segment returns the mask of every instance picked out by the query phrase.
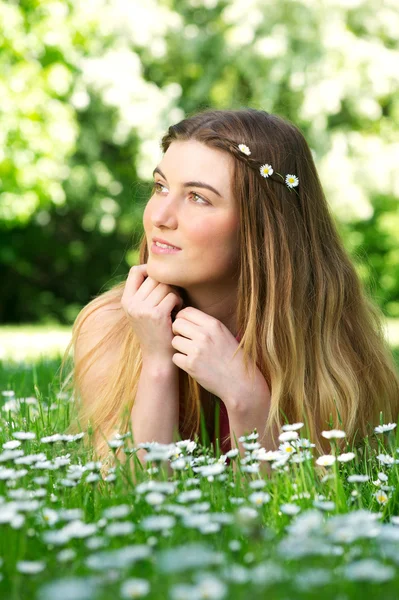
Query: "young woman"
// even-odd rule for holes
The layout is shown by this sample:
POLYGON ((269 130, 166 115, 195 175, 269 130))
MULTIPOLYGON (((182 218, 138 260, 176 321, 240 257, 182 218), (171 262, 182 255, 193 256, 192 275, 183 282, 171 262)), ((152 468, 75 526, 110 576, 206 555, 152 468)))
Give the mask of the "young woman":
POLYGON ((223 451, 236 446, 236 439, 257 427, 260 442, 268 450, 277 449, 279 429, 284 423, 305 422, 310 439, 320 453, 329 452, 329 443, 320 432, 331 427, 345 429, 347 442, 356 444, 378 423, 381 410, 385 422, 397 420, 399 409, 399 379, 383 332, 381 311, 367 297, 340 238, 321 186, 310 150, 299 128, 281 117, 254 109, 203 111, 172 126, 162 140, 163 158, 154 170, 154 187, 143 214, 144 233, 139 248, 139 265, 131 268, 127 280, 89 302, 76 317, 70 347, 74 347, 74 369, 70 376, 79 412, 69 431, 75 432, 91 424, 97 457, 104 459, 109 452, 108 441, 116 431, 126 433, 131 422, 135 445, 147 441, 170 442, 193 437, 200 432, 200 416, 203 412, 210 440, 220 436, 223 451), (220 409, 220 433, 214 429, 215 406, 220 409))

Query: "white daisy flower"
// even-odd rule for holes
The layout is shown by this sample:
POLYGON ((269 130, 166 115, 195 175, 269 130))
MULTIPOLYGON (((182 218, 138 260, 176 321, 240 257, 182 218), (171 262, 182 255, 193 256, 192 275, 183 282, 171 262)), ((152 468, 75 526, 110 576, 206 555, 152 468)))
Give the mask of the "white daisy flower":
POLYGON ((127 517, 130 513, 131 510, 129 505, 125 504, 119 504, 121 505, 117 505, 106 508, 103 511, 102 516, 106 518, 106 519, 110 519, 115 518, 115 519, 127 517))
POLYGON ((250 494, 248 498, 251 503, 260 506, 264 504, 269 502, 271 498, 269 494, 268 493, 259 491, 260 492, 254 492, 250 494))
POLYGON ((11 440, 9 441, 4 443, 2 447, 6 450, 12 450, 20 446, 21 444, 21 442, 17 440, 11 440))
POLYGON ((389 424, 384 424, 380 426, 375 427, 374 430, 375 433, 383 433, 388 432, 392 430, 396 427, 396 423, 387 423, 389 424))
POLYGON ((280 506, 280 511, 285 514, 290 515, 295 515, 299 513, 301 509, 298 505, 291 503, 285 503, 280 506))
POLYGON ((36 434, 32 432, 15 432, 11 435, 18 440, 29 440, 36 439, 36 434))
POLYGON ((150 505, 155 506, 162 504, 166 498, 165 495, 159 492, 154 492, 154 491, 148 493, 145 498, 146 502, 150 505))
POLYGON ((128 521, 122 521, 120 522, 114 522, 110 524, 106 527, 104 531, 106 536, 112 537, 125 536, 130 534, 135 531, 135 526, 132 522, 128 521))
POLYGON ((343 453, 338 456, 337 459, 340 462, 347 462, 355 458, 355 454, 353 452, 349 452, 347 453, 343 453))
POLYGON ((261 446, 259 442, 242 442, 244 449, 250 451, 259 449, 261 446))
POLYGON ((245 154, 250 156, 251 152, 248 146, 244 144, 239 144, 238 146, 240 151, 245 154))
POLYGON ((282 426, 282 430, 285 431, 295 431, 303 427, 304 425, 304 423, 300 422, 292 424, 286 424, 282 426))
POLYGON ((358 474, 348 475, 347 481, 350 483, 360 483, 369 481, 370 478, 369 475, 358 474))
POLYGON ((192 490, 184 491, 179 494, 176 499, 179 503, 185 503, 193 501, 198 500, 202 497, 202 491, 198 489, 194 489, 192 490))
POLYGON ((333 430, 322 431, 322 436, 327 439, 345 438, 346 434, 345 432, 341 430, 331 429, 333 430))
POLYGON ((382 464, 389 465, 394 464, 395 460, 393 457, 385 454, 380 454, 376 457, 382 464))
POLYGON ((35 574, 39 573, 45 569, 45 565, 44 561, 18 561, 16 566, 18 572, 25 574, 35 574))
POLYGON ((284 431, 284 432, 280 434, 278 439, 282 442, 286 442, 298 439, 299 435, 297 431, 284 431))
POLYGON ((266 481, 262 479, 256 479, 258 480, 253 480, 248 483, 250 484, 248 484, 250 488, 256 490, 264 488, 266 485, 266 481))
POLYGON ((292 174, 287 174, 285 180, 286 184, 290 189, 299 185, 299 180, 297 176, 292 174))
POLYGON ((245 435, 238 438, 239 443, 240 442, 243 442, 250 441, 258 439, 259 435, 259 433, 254 430, 251 434, 245 435))
POLYGON ((322 455, 316 460, 316 464, 322 466, 330 466, 334 464, 336 460, 336 457, 333 455, 322 455))
POLYGON ((291 444, 288 442, 283 442, 283 443, 279 445, 280 457, 282 453, 283 454, 291 454, 295 452, 296 452, 296 448, 291 444))
POLYGON ((271 165, 269 164, 263 164, 260 168, 260 174, 264 177, 266 178, 273 174, 274 171, 271 165))
POLYGON ((120 589, 122 598, 128 598, 130 599, 135 598, 139 598, 148 595, 150 589, 150 585, 148 581, 144 579, 136 578, 129 578, 122 583, 121 590, 120 589))
POLYGON ((225 454, 226 457, 232 459, 230 458, 234 458, 238 456, 239 452, 238 448, 233 448, 225 454))
POLYGON ((382 490, 379 490, 374 494, 379 504, 384 504, 388 501, 388 497, 386 493, 382 490))
POLYGON ((231 540, 228 545, 230 550, 234 552, 238 551, 240 550, 242 545, 240 541, 238 540, 231 540))

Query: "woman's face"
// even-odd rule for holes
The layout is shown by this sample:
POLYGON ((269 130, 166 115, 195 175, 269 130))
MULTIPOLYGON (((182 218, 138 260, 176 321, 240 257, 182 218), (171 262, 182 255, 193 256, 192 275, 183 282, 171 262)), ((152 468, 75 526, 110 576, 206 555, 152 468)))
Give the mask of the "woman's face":
POLYGON ((233 158, 224 152, 212 149, 198 141, 172 142, 154 173, 155 189, 146 206, 143 216, 143 223, 149 252, 147 266, 148 275, 160 282, 184 288, 188 290, 203 287, 218 288, 229 287, 236 272, 239 253, 238 242, 239 222, 236 205, 231 186, 233 158), (162 238, 172 245, 181 248, 179 252, 171 254, 155 254, 151 249, 154 237, 162 238), (203 185, 212 186, 213 190, 203 187, 203 185))

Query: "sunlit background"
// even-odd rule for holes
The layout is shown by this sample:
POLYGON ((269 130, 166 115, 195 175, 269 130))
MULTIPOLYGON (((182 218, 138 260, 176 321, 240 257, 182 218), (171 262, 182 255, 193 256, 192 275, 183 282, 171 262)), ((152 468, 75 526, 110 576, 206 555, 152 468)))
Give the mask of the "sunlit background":
POLYGON ((396 171, 399 163, 399 13, 396 0, 384 0, 377 5, 369 0, 280 0, 272 3, 264 0, 85 0, 81 2, 41 0, 0 0, 0 267, 1 271, 0 312, 0 359, 33 359, 37 356, 62 352, 70 338, 71 326, 80 309, 95 296, 126 277, 129 267, 138 261, 136 247, 142 231, 142 210, 149 193, 152 170, 161 157, 160 140, 168 126, 205 107, 236 108, 251 106, 288 117, 302 129, 312 149, 323 185, 347 248, 367 291, 386 316, 387 337, 393 347, 399 346, 399 178, 396 171))

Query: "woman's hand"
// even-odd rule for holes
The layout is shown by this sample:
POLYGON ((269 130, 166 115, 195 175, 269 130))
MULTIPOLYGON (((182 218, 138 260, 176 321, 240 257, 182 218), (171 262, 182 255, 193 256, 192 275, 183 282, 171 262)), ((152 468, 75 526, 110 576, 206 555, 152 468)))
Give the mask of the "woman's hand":
POLYGON ((143 359, 162 359, 171 360, 173 355, 171 344, 173 338, 172 325, 172 313, 183 306, 183 300, 177 291, 172 286, 158 282, 147 275, 147 263, 131 267, 121 300, 121 304, 139 340, 143 359))
MULTIPOLYGON (((245 369, 242 349, 231 359, 239 343, 223 323, 211 316, 193 307, 187 307, 178 312, 171 329, 175 335, 172 340, 172 345, 177 351, 172 358, 173 362, 197 381, 201 386, 227 403, 231 402, 238 403, 241 397, 243 403, 249 401, 248 396, 255 392, 259 398, 259 392, 266 394, 270 393, 268 386, 260 370, 256 367, 254 376, 245 369)), ((232 406, 235 410, 238 406, 232 406)))

